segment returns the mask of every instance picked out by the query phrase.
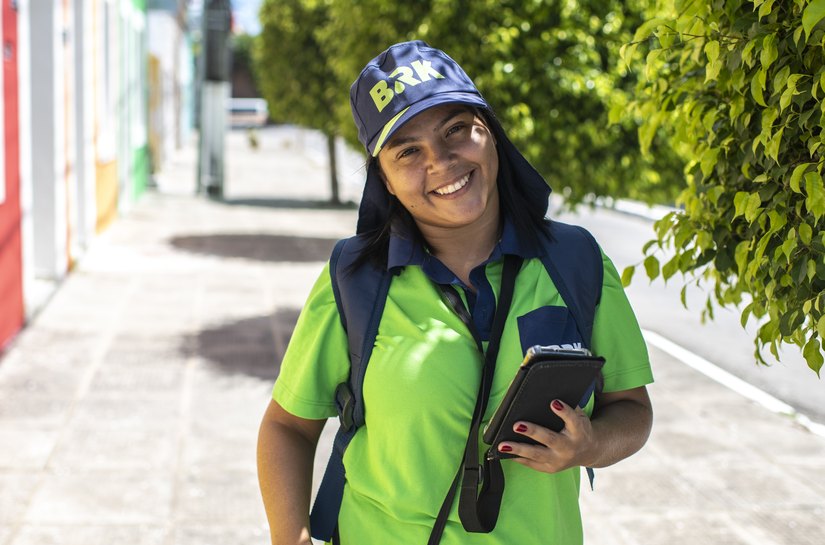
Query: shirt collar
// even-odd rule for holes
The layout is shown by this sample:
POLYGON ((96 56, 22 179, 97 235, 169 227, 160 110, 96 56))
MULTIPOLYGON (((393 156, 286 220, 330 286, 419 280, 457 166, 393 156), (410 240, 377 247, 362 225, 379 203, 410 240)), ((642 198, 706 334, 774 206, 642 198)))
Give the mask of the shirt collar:
MULTIPOLYGON (((434 257, 420 244, 416 243, 409 227, 398 224, 392 226, 389 243, 387 267, 390 270, 410 265, 421 266, 434 281, 446 280, 440 283, 452 283, 454 275, 434 257)), ((526 259, 540 256, 539 248, 523 237, 519 237, 515 226, 511 220, 505 215, 500 239, 487 262, 498 260, 509 254, 519 256, 526 259)))

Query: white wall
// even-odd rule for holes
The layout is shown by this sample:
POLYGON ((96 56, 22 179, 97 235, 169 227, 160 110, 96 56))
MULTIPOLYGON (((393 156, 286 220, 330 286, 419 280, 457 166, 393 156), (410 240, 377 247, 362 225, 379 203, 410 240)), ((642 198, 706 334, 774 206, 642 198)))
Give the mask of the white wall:
POLYGON ((94 236, 97 214, 95 183, 96 177, 94 135, 94 61, 93 57, 94 33, 92 0, 74 0, 74 57, 75 67, 74 104, 76 113, 75 124, 75 146, 76 194, 74 198, 77 203, 77 228, 76 239, 78 251, 87 248, 94 236))
POLYGON ((161 123, 162 151, 164 157, 172 155, 174 151, 182 145, 183 139, 180 133, 182 111, 185 103, 181 81, 181 68, 179 64, 184 54, 174 54, 181 51, 183 39, 181 30, 176 22, 174 13, 160 10, 149 10, 147 18, 147 26, 148 34, 147 38, 148 52, 160 60, 161 70, 161 112, 152 112, 153 118, 153 123, 161 123))
POLYGON ((54 279, 64 276, 67 266, 67 187, 65 175, 66 158, 64 146, 65 120, 62 114, 64 97, 62 36, 63 25, 60 0, 33 0, 28 3, 29 22, 29 43, 21 43, 20 48, 29 48, 29 92, 31 99, 29 116, 31 129, 29 145, 30 149, 33 246, 33 267, 36 276, 54 279))

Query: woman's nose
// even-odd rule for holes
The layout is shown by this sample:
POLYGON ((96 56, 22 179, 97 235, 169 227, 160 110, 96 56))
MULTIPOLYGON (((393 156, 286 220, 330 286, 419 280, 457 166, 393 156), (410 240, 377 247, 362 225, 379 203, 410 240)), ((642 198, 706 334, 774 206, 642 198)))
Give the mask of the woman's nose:
POLYGON ((429 155, 429 167, 431 171, 436 171, 446 169, 452 166, 455 161, 456 156, 453 150, 448 146, 444 144, 436 144, 431 147, 429 155))

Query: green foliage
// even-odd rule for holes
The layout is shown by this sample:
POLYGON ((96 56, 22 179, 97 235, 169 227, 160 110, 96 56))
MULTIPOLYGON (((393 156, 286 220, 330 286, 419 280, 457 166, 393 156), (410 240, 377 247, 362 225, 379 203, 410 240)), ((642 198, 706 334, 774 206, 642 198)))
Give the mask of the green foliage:
MULTIPOLYGON (((648 0, 530 0, 425 0, 403 3, 386 0, 267 0, 262 11, 263 26, 258 71, 261 78, 280 79, 262 87, 286 86, 291 84, 305 86, 323 84, 330 95, 325 111, 337 131, 357 146, 356 134, 349 109, 349 86, 366 63, 393 42, 419 38, 446 51, 465 68, 497 113, 513 140, 556 190, 565 193, 571 202, 578 202, 593 194, 636 198, 650 202, 672 202, 683 185, 681 177, 682 162, 669 147, 653 143, 652 153, 642 157, 638 151, 637 122, 620 117, 633 95, 637 75, 624 69, 617 70, 620 46, 631 39, 631 30, 640 24, 648 0), (322 74, 308 66, 317 53, 322 74), (288 66, 273 71, 274 63, 284 63, 288 66), (312 18, 318 10, 325 14, 317 20, 312 18)), ((270 111, 281 111, 274 103, 272 97, 270 111)))
POLYGON ((305 0, 265 0, 259 13, 262 31, 255 39, 252 52, 254 72, 263 97, 267 100, 270 115, 275 121, 299 124, 318 129, 327 134, 337 134, 338 125, 333 114, 339 96, 336 92, 345 85, 335 79, 331 66, 334 59, 328 56, 316 38, 315 33, 316 29, 325 25, 328 19, 326 6, 322 3, 305 0))
POLYGON ((681 272, 689 282, 705 282, 714 287, 705 304, 705 315, 711 317, 715 305, 740 307, 743 326, 753 317, 760 323, 755 341, 757 359, 764 363, 761 351, 767 347, 777 357, 780 343, 799 345, 810 368, 820 373, 825 334, 825 196, 823 177, 825 133, 825 0, 797 0, 782 2, 771 0, 673 0, 657 7, 659 17, 641 26, 623 53, 627 63, 647 77, 638 83, 638 97, 628 108, 642 123, 639 132, 643 146, 655 145, 657 135, 668 141, 688 161, 685 170, 687 186, 678 199, 683 211, 669 215, 656 224, 657 239, 646 247, 645 268, 650 276, 667 279, 681 272), (647 259, 669 246, 675 251, 659 272, 647 259))

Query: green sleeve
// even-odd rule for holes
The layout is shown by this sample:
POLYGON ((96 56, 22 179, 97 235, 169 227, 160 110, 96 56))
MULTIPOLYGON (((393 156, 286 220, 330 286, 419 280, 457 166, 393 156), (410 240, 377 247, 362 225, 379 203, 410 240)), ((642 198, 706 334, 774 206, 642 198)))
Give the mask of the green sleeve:
POLYGON ((609 258, 602 252, 604 276, 601 298, 595 314, 592 341, 593 352, 606 358, 603 370, 605 393, 631 389, 651 383, 653 379, 647 348, 639 325, 625 293, 617 270, 609 258))
POLYGON ((347 379, 349 372, 348 346, 345 331, 341 323, 334 297, 327 264, 312 289, 305 305, 301 312, 281 364, 280 371, 273 390, 273 399, 289 412, 300 417, 310 419, 323 419, 336 416, 334 393, 337 385, 347 379))

